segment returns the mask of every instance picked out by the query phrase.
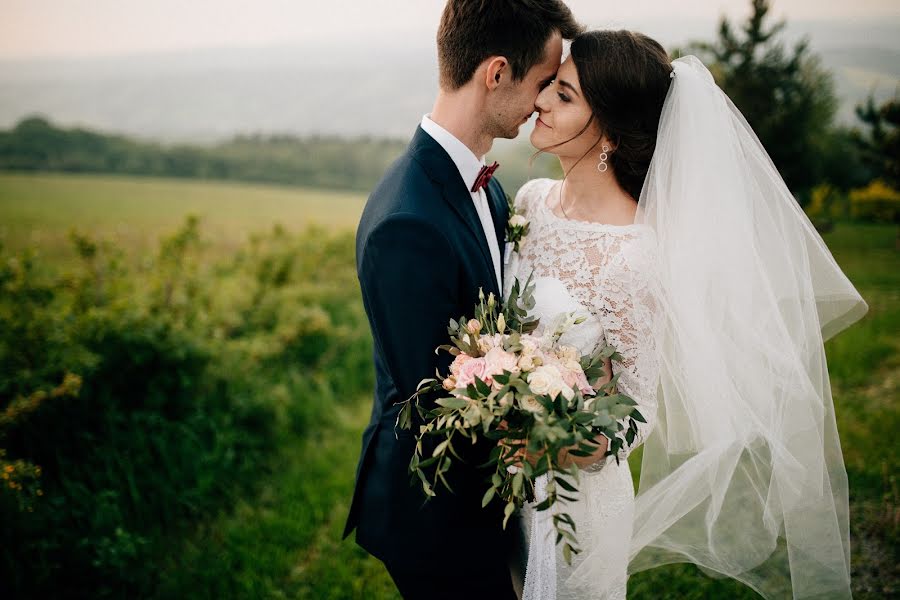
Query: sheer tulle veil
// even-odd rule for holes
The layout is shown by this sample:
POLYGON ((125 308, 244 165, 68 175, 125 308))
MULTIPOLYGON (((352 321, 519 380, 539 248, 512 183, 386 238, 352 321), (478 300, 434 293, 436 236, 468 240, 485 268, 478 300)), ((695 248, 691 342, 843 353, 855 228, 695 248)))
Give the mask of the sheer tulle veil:
MULTIPOLYGON (((668 563, 692 562, 713 576, 727 576, 742 581, 767 598, 847 598, 851 597, 847 478, 836 426, 823 342, 864 315, 868 308, 798 205, 747 122, 695 56, 674 60, 672 79, 661 116, 655 153, 639 200, 637 221, 655 228, 660 259, 657 294, 662 323, 656 345, 661 354, 658 423, 645 444, 633 526, 629 573, 668 563)), ((606 584, 589 547, 574 577, 599 589, 606 584)))

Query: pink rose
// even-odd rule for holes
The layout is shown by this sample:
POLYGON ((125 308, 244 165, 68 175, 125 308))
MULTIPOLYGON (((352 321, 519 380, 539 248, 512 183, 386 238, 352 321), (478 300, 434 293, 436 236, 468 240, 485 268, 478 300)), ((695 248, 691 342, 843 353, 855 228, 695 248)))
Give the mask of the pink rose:
POLYGON ((590 384, 583 372, 581 372, 577 384, 582 395, 595 395, 596 391, 594 389, 590 384))
POLYGON ((474 383, 476 377, 485 380, 486 372, 486 363, 484 358, 473 358, 469 357, 469 360, 464 361, 460 368, 457 377, 457 387, 466 387, 470 384, 474 383))
POLYGON ((470 333, 477 335, 481 331, 482 327, 481 322, 475 319, 470 319, 467 324, 467 328, 470 333))
POLYGON ((487 352, 484 358, 486 365, 486 377, 485 381, 490 384, 494 375, 502 374, 504 370, 514 373, 519 372, 517 357, 513 354, 502 349, 502 347, 494 347, 487 352))
POLYGON ((461 368, 463 364, 472 359, 470 356, 464 353, 460 353, 460 354, 456 356, 454 360, 450 366, 450 370, 452 375, 458 377, 461 368))
POLYGON ((563 377, 567 385, 571 387, 576 388, 584 395, 590 395, 594 394, 594 390, 590 385, 582 369, 578 368, 577 370, 569 369, 565 369, 563 372, 563 377))

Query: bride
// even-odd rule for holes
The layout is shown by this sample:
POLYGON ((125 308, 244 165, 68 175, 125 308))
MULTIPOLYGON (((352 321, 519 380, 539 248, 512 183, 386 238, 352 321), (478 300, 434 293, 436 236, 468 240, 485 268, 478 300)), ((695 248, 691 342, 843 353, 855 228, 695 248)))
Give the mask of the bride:
MULTIPOLYGON (((580 466, 579 500, 565 506, 576 522, 580 552, 568 566, 555 543, 550 515, 527 504, 521 515, 526 553, 524 599, 625 598, 628 574, 667 563, 692 562, 712 576, 737 578, 767 598, 850 597, 848 489, 822 342, 864 315, 867 307, 798 206, 752 130, 700 61, 691 55, 671 62, 662 46, 644 35, 626 31, 594 31, 577 36, 555 79, 537 96, 538 119, 530 140, 538 148, 560 158, 563 180, 539 179, 527 182, 515 197, 516 210, 530 221, 529 232, 510 259, 505 287, 534 273, 536 312, 545 322, 562 311, 577 311, 588 319, 563 340, 586 352, 602 341, 614 345, 623 358, 606 366, 618 376, 618 390, 634 398, 647 422, 639 426, 639 435, 616 456, 605 456, 608 441, 600 435, 593 457, 566 457, 580 466), (634 490, 628 455, 644 445, 638 494, 634 490)), ((536 481, 536 503, 545 497, 547 480, 536 481)))

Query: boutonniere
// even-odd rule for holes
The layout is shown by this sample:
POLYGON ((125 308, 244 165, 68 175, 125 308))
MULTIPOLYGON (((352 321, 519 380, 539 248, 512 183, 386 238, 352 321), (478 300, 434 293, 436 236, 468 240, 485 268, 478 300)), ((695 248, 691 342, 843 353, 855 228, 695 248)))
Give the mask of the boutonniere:
POLYGON ((519 252, 520 248, 520 242, 528 233, 530 222, 523 214, 517 211, 513 201, 507 193, 506 197, 510 216, 507 222, 506 229, 506 248, 504 262, 508 264, 512 251, 519 252))

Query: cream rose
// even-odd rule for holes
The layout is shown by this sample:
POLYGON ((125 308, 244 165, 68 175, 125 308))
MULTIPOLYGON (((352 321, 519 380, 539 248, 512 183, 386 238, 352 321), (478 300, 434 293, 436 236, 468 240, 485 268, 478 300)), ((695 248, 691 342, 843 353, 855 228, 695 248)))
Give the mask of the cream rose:
POLYGON ((530 371, 535 368, 534 357, 530 355, 524 355, 519 358, 518 363, 519 368, 523 371, 530 371))
POLYGON ((553 365, 545 365, 538 368, 529 376, 528 381, 529 386, 532 392, 542 395, 547 395, 554 397, 561 393, 567 400, 571 400, 574 396, 574 390, 566 382, 560 369, 553 365))
POLYGON ((537 353, 538 348, 538 344, 536 340, 529 334, 521 337, 520 342, 523 348, 521 352, 522 355, 533 355, 537 353))
POLYGON ((560 387, 564 384, 560 371, 554 365, 544 365, 534 370, 528 378, 528 384, 533 393, 543 395, 550 394, 553 389, 560 387))
POLYGON ((532 395, 527 395, 519 398, 519 404, 522 409, 530 412, 537 413, 542 412, 544 409, 543 405, 532 395))
POLYGON ((524 216, 516 214, 509 219, 509 224, 514 227, 523 227, 528 224, 528 220, 524 216))
POLYGON ((557 354, 561 362, 566 363, 570 361, 577 363, 579 357, 577 349, 575 347, 568 345, 561 345, 558 350, 557 354))

